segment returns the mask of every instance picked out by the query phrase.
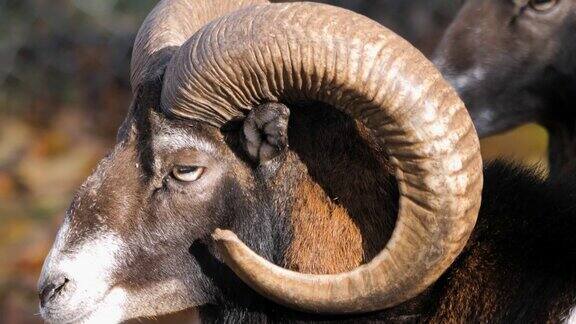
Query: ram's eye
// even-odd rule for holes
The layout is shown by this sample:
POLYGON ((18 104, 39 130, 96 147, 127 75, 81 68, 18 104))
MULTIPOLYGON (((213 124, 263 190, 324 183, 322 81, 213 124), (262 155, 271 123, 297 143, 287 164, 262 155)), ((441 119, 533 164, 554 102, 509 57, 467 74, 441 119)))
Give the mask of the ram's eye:
POLYGON ((183 182, 192 182, 197 180, 201 177, 204 172, 205 168, 197 166, 175 166, 172 171, 172 176, 176 179, 183 182))
POLYGON ((560 0, 530 0, 529 3, 530 7, 537 11, 547 11, 553 8, 560 0))

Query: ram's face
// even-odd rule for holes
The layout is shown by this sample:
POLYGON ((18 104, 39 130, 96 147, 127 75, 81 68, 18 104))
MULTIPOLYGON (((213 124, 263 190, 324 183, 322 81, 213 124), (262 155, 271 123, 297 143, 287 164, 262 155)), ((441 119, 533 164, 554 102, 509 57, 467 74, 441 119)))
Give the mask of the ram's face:
POLYGON ((155 315, 179 310, 208 301, 199 288, 203 279, 198 262, 188 250, 194 242, 205 237, 222 221, 228 207, 223 201, 233 202, 240 190, 235 190, 243 175, 242 165, 224 143, 223 137, 214 129, 168 121, 153 114, 133 123, 132 130, 98 166, 94 172, 78 191, 66 215, 50 254, 46 259, 39 284, 42 316, 50 322, 109 322, 137 316, 155 315))
POLYGON ((444 75, 458 91, 467 104, 479 135, 484 136, 505 130, 526 122, 538 122, 547 117, 549 102, 556 87, 551 84, 559 73, 563 74, 561 58, 573 42, 567 41, 567 31, 572 30, 575 23, 576 1, 572 0, 469 0, 464 3, 463 7, 447 31, 436 52, 435 62, 441 69, 444 75))
MULTIPOLYGON (((477 137, 462 102, 423 55, 387 29, 366 18, 335 7, 311 3, 269 4, 236 11, 201 28, 193 20, 199 12, 218 13, 212 1, 162 1, 146 19, 135 42, 131 83, 140 95, 149 83, 163 83, 154 103, 136 107, 161 107, 163 112, 189 121, 189 126, 166 121, 153 112, 142 118, 135 112, 135 131, 122 133, 124 139, 80 191, 46 263, 40 283, 43 315, 47 320, 63 322, 79 319, 114 320, 178 309, 175 305, 192 306, 202 302, 202 272, 197 258, 188 257, 188 246, 221 226, 228 230, 214 231, 214 241, 230 269, 239 273, 242 281, 274 302, 298 309, 331 314, 369 312, 400 304, 425 289, 443 273, 465 246, 477 218, 482 184, 481 159, 477 137), (296 194, 279 190, 289 175, 267 181, 261 175, 274 175, 288 154, 282 154, 287 147, 288 108, 280 103, 284 101, 299 104, 322 102, 339 109, 364 125, 380 143, 386 143, 389 156, 398 170, 401 205, 392 238, 371 264, 340 275, 323 277, 280 270, 270 261, 279 250, 272 241, 283 240, 275 223, 269 225, 267 238, 259 236, 265 223, 256 223, 258 214, 276 217, 296 194), (237 116, 247 115, 238 136, 244 153, 236 156, 216 129, 193 124, 192 119, 227 129, 237 116), (252 246, 245 245, 235 233, 240 229, 252 246)), ((231 4, 250 5, 260 1, 221 1, 227 4, 221 14, 232 11, 231 4)), ((339 143, 313 149, 335 151, 346 148, 339 143)), ((219 286, 223 295, 230 284, 219 286)))

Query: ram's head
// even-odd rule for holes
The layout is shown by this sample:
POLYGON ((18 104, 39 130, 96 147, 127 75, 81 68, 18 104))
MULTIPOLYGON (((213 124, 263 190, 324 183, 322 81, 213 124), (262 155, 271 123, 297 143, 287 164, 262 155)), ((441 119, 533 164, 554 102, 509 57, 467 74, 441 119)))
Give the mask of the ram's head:
MULTIPOLYGON (((103 160, 76 195, 43 268, 39 284, 42 317, 52 322, 115 320, 162 314, 201 305, 223 303, 222 298, 233 298, 249 288, 232 282, 238 278, 266 298, 296 309, 322 313, 366 312, 390 307, 414 297, 436 280, 461 251, 474 225, 478 210, 482 180, 478 139, 462 102, 431 64, 407 42, 372 21, 348 11, 319 4, 262 4, 241 9, 200 27, 209 20, 237 8, 229 8, 232 1, 162 1, 147 18, 136 39, 131 75, 136 97, 111 154, 103 160), (307 133, 289 131, 289 115, 313 116, 319 125, 331 123, 321 116, 327 110, 344 112, 356 120, 363 136, 378 142, 371 147, 384 148, 395 173, 400 198, 396 225, 367 265, 322 270, 323 256, 316 257, 319 267, 299 270, 309 272, 348 272, 326 275, 297 273, 273 264, 296 268, 285 259, 299 233, 291 218, 315 190, 302 190, 303 185, 318 186, 305 167, 307 154, 287 145, 289 140, 306 141, 307 133)), ((350 179, 350 183, 365 183, 389 174, 386 164, 361 157, 361 165, 346 167, 367 178, 350 179)), ((348 134, 331 134, 336 146, 309 148, 326 151, 313 156, 333 156, 335 151, 357 150, 348 134)), ((348 192, 372 198, 382 204, 365 212, 374 216, 391 207, 381 200, 387 189, 366 187, 374 192, 348 192)), ((354 218, 352 211, 339 206, 342 218, 354 218)), ((382 148, 371 152, 382 159, 382 148)), ((332 165, 321 172, 332 175, 332 165)), ((375 219, 374 223, 385 224, 387 220, 375 219)))
POLYGON ((576 1, 544 0, 472 0, 466 2, 446 32, 436 51, 435 62, 466 103, 480 137, 496 134, 526 123, 537 122, 553 128, 567 120, 573 121, 574 76, 575 38, 573 31, 576 26, 576 1))

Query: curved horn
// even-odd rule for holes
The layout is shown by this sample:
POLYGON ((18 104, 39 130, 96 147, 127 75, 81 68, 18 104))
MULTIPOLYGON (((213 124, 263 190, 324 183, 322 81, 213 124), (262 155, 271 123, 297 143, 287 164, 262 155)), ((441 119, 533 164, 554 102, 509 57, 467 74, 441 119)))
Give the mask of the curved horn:
POLYGON ((180 48, 167 68, 162 95, 162 108, 173 115, 205 121, 217 126, 259 104, 266 102, 316 100, 330 104, 363 122, 385 144, 395 168, 400 192, 400 206, 396 227, 387 245, 372 261, 349 272, 335 275, 315 275, 298 273, 281 268, 258 256, 229 231, 216 231, 214 237, 226 262, 244 282, 263 295, 277 302, 300 310, 325 313, 347 313, 372 311, 394 306, 415 296, 435 281, 450 265, 462 250, 475 224, 480 202, 482 175, 478 138, 463 103, 428 60, 408 43, 387 29, 364 17, 336 7, 309 3, 263 5, 235 12, 205 26, 180 48))
POLYGON ((155 6, 145 19, 137 34, 132 55, 130 79, 133 92, 146 80, 150 80, 160 77, 175 51, 199 29, 210 21, 238 9, 251 5, 268 3, 267 0, 163 0, 155 6))

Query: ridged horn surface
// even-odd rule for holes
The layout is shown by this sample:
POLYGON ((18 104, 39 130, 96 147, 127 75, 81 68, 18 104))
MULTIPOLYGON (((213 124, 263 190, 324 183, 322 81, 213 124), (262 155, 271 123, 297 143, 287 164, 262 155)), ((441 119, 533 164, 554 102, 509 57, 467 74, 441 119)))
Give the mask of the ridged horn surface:
POLYGON ((175 51, 197 31, 210 21, 233 11, 252 5, 269 3, 265 0, 162 0, 153 8, 144 21, 137 34, 132 55, 130 80, 133 91, 137 89, 139 85, 148 80, 160 77, 175 51))
POLYGON ((385 144, 395 168, 400 192, 399 213, 395 230, 385 248, 370 262, 349 272, 333 275, 315 275, 298 273, 281 268, 258 256, 229 231, 216 231, 214 237, 228 266, 245 282, 261 294, 277 302, 299 310, 323 313, 348 313, 372 311, 391 307, 416 296, 436 280, 452 263, 464 247, 475 223, 479 207, 482 184, 482 166, 477 136, 465 107, 455 92, 426 58, 403 39, 373 21, 349 11, 325 5, 308 3, 262 5, 238 11, 210 23, 195 34, 178 50, 167 68, 162 95, 162 107, 167 113, 184 118, 199 120, 218 126, 260 104, 269 102, 323 101, 363 122, 385 144))

